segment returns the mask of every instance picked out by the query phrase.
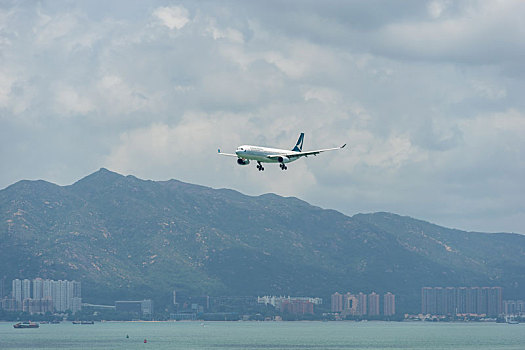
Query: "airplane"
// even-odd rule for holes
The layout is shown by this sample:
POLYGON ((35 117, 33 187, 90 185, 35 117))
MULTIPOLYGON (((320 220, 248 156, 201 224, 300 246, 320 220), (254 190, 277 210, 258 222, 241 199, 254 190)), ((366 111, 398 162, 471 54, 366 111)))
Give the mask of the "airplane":
POLYGON ((246 165, 250 164, 250 160, 253 160, 257 162, 257 169, 260 171, 264 171, 263 163, 279 163, 281 170, 287 170, 286 164, 294 161, 302 157, 308 157, 310 154, 315 156, 320 153, 327 151, 338 150, 343 148, 347 145, 345 144, 339 147, 324 149, 302 152, 304 137, 304 133, 301 133, 295 147, 291 150, 277 149, 258 146, 246 145, 239 146, 234 154, 222 153, 220 149, 218 149, 218 154, 226 156, 237 157, 237 165, 246 165))

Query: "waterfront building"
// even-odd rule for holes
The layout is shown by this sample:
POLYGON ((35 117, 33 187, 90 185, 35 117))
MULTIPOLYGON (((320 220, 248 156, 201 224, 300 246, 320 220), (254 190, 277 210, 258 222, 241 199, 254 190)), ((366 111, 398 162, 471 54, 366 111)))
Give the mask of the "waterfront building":
POLYGON ((21 309, 21 305, 13 298, 5 298, 1 300, 0 301, 0 308, 6 311, 13 312, 20 311, 21 309))
POLYGON ((3 299, 6 295, 6 294, 5 278, 6 277, 0 278, 0 299, 3 299))
POLYGON ((222 312, 225 310, 243 310, 253 309, 257 304, 257 298, 250 296, 217 296, 215 297, 209 297, 209 309, 213 312, 222 312))
POLYGON ((343 310, 343 296, 339 293, 337 292, 331 295, 331 312, 342 312, 343 310))
POLYGON ((12 281, 12 299, 13 299, 18 303, 19 303, 21 307, 22 300, 22 282, 20 279, 16 279, 12 281))
POLYGON ((47 280, 43 280, 42 286, 43 284, 42 291, 42 298, 45 299, 51 299, 52 301, 52 281, 49 279, 45 279, 47 280))
POLYGON ((29 314, 33 314, 51 312, 53 311, 53 307, 52 302, 51 300, 43 299, 32 299, 28 298, 23 301, 22 309, 24 312, 28 312, 29 314))
POLYGON ((467 312, 467 288, 465 287, 461 287, 457 289, 456 294, 456 302, 457 314, 466 314, 467 312))
POLYGON ((307 314, 314 314, 314 304, 308 300, 292 299, 284 299, 281 303, 281 311, 285 313, 298 314, 302 315, 307 314))
POLYGON ((31 298, 31 282, 29 279, 25 279, 23 280, 22 281, 22 295, 21 293, 22 300, 29 299, 31 298))
POLYGON ((376 316, 380 315, 380 302, 379 295, 374 292, 373 292, 367 296, 368 301, 368 315, 372 316, 376 316))
POLYGON ((48 311, 54 311, 63 312, 69 310, 76 312, 81 309, 81 283, 76 281, 69 281, 63 280, 55 281, 47 279, 36 278, 32 280, 26 279, 22 280, 16 279, 12 281, 12 297, 14 304, 8 302, 6 307, 11 309, 15 306, 15 311, 25 311, 31 313, 44 313, 48 311))
POLYGON ((384 316, 391 316, 395 315, 395 295, 390 292, 389 292, 384 295, 383 300, 383 312, 384 316))
POLYGON ((82 306, 82 299, 79 297, 74 297, 72 298, 71 299, 71 305, 70 310, 73 312, 71 313, 75 313, 81 310, 82 306))
POLYGON ((510 315, 521 316, 525 315, 525 301, 521 300, 504 300, 502 303, 503 309, 503 313, 506 315, 510 315))
POLYGON ((439 315, 444 315, 446 314, 445 309, 446 311, 445 302, 445 293, 443 288, 441 287, 435 287, 434 289, 435 303, 435 313, 439 315))
POLYGON ((449 315, 466 314, 492 317, 496 317, 503 313, 502 292, 502 287, 458 287, 422 287, 422 313, 436 315, 449 315))
POLYGON ((477 314, 484 315, 488 315, 488 308, 489 292, 490 288, 488 287, 483 287, 480 289, 480 293, 478 296, 478 305, 477 314))
POLYGON ((143 300, 141 303, 141 311, 142 315, 152 315, 154 310, 153 307, 153 301, 150 299, 146 299, 148 300, 143 300))
POLYGON ((367 295, 361 292, 356 296, 357 300, 357 315, 362 315, 360 316, 367 315, 367 295))
POLYGON ((124 312, 135 313, 139 315, 149 315, 153 314, 153 301, 149 299, 140 301, 115 301, 115 308, 117 312, 124 312))
POLYGON ((487 315, 491 317, 496 317, 499 315, 503 313, 502 292, 502 288, 500 287, 491 287, 488 292, 487 309, 487 315))
POLYGON ((32 299, 43 299, 43 281, 41 278, 37 278, 33 280, 33 288, 32 299))
POLYGON ((356 296, 348 292, 348 293, 345 294, 343 299, 345 300, 343 301, 344 307, 344 311, 346 314, 355 315, 357 314, 358 306, 358 300, 356 296))
POLYGON ((507 315, 517 315, 517 304, 515 300, 507 300, 503 301, 503 306, 504 314, 507 315))
POLYGON ((525 315, 525 301, 521 300, 517 300, 516 303, 516 309, 518 314, 521 315, 525 315))
POLYGON ((423 287, 422 290, 422 314, 436 314, 436 302, 435 298, 434 289, 431 287, 423 287))
POLYGON ((444 290, 444 301, 443 314, 448 315, 456 315, 457 313, 457 288, 453 287, 446 287, 444 290))
POLYGON ((467 290, 467 314, 478 314, 478 299, 481 293, 480 292, 480 288, 478 287, 472 287, 467 290))
POLYGON ((299 314, 305 314, 314 313, 314 305, 322 305, 322 298, 308 297, 293 297, 289 296, 287 297, 265 296, 263 297, 258 297, 257 300, 258 303, 267 305, 269 304, 275 307, 278 311, 299 314))

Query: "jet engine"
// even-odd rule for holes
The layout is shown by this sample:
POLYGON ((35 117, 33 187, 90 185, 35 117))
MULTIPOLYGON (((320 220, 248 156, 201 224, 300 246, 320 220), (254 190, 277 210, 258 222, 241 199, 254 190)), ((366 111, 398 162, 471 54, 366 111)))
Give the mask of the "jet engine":
POLYGON ((287 157, 283 156, 279 156, 277 159, 279 163, 286 163, 290 162, 290 159, 287 157))
POLYGON ((250 164, 250 160, 246 159, 238 158, 237 160, 237 164, 240 165, 246 165, 250 164))

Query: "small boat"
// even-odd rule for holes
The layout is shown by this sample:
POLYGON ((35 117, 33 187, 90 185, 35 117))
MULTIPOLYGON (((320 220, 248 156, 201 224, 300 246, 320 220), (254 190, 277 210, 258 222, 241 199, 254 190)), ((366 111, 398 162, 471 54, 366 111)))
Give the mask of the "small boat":
POLYGON ((19 322, 12 326, 15 328, 39 328, 39 323, 37 323, 29 321, 30 322, 19 322))
POLYGON ((72 321, 73 324, 83 324, 81 325, 90 324, 94 324, 94 321, 90 320, 92 321, 72 321))

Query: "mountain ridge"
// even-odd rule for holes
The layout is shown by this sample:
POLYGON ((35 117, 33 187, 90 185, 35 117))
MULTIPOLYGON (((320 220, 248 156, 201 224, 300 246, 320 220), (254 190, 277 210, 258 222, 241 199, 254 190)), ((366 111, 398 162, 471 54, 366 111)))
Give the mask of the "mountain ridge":
POLYGON ((395 292, 399 297, 399 306, 409 311, 418 311, 420 288, 425 285, 503 285, 508 297, 523 296, 525 288, 525 236, 509 233, 477 233, 446 228, 420 220, 384 212, 347 216, 335 210, 317 207, 295 197, 282 197, 276 194, 248 196, 232 189, 215 189, 174 180, 160 181, 142 180, 130 175, 124 176, 103 168, 68 186, 60 186, 44 181, 20 181, 0 191, 0 251, 7 252, 0 257, 0 274, 9 278, 37 277, 77 279, 83 281, 83 298, 93 302, 109 302, 118 298, 153 298, 165 304, 174 289, 190 294, 231 295, 294 294, 328 296, 334 291, 395 292))

